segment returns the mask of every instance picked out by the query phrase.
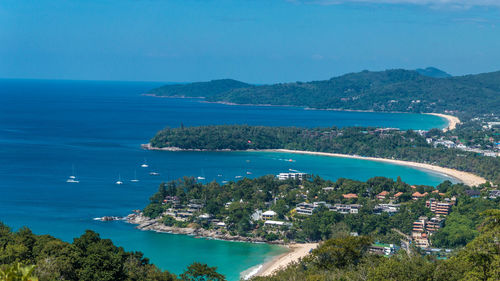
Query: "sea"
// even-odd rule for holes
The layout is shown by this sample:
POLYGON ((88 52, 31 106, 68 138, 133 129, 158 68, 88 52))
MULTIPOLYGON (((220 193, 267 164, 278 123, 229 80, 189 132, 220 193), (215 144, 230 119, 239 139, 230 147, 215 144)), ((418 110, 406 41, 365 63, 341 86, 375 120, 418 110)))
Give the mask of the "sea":
POLYGON ((211 240, 179 235, 136 230, 134 226, 120 221, 102 222, 93 219, 104 216, 125 216, 134 210, 143 208, 160 183, 186 176, 200 177, 202 181, 229 181, 244 177, 255 177, 294 170, 318 175, 333 180, 343 177, 364 180, 374 176, 400 177, 408 183, 435 185, 445 180, 454 180, 444 175, 408 167, 363 160, 264 152, 175 152, 142 150, 140 145, 149 141, 159 129, 169 127, 220 124, 242 124, 276 126, 322 127, 367 126, 419 129, 444 128, 447 121, 437 116, 414 114, 307 110, 297 107, 241 106, 206 103, 201 99, 158 98, 142 95, 147 91, 163 84, 158 82, 128 82, 0 79, 0 220, 15 230, 25 225, 37 234, 48 234, 70 242, 88 229, 96 231, 104 238, 110 238, 117 245, 131 251, 140 251, 160 268, 179 274, 194 261, 203 262, 215 267, 230 280, 238 280, 245 273, 286 250, 282 247, 273 245, 211 240), (73 174, 80 183, 65 182, 73 174), (119 180, 123 181, 122 186, 114 183, 119 180), (151 172, 159 174, 152 177, 151 172))

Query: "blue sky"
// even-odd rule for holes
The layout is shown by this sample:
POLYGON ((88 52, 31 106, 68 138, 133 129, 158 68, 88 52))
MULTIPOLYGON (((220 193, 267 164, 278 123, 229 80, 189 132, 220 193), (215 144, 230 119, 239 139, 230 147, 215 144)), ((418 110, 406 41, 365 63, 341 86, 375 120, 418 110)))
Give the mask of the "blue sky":
POLYGON ((0 5, 0 78, 78 79, 91 80, 189 81, 229 78, 256 83, 320 80, 350 72, 396 68, 412 69, 434 65, 454 75, 485 72, 500 70, 500 0, 323 0, 203 1, 181 0, 176 1, 154 0, 98 0, 92 1, 64 0, 1 0, 0 5))

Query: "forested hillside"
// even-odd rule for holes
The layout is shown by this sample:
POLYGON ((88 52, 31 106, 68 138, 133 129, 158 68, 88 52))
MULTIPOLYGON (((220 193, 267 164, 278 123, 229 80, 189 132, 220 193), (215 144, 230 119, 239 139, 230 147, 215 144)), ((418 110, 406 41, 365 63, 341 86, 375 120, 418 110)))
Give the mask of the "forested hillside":
POLYGON ((323 109, 363 110, 413 112, 421 113, 426 112, 452 112, 461 117, 470 117, 482 114, 500 114, 500 72, 496 72, 473 75, 437 78, 435 76, 447 76, 432 69, 415 71, 409 70, 395 69, 377 72, 365 71, 357 73, 352 73, 321 81, 283 83, 257 86, 243 83, 232 80, 217 80, 209 82, 180 85, 168 85, 152 90, 151 94, 162 96, 206 97, 207 101, 218 102, 228 102, 240 104, 260 104, 301 106, 305 107, 323 109))
POLYGON ((286 149, 336 153, 405 160, 432 164, 457 169, 463 171, 475 173, 495 182, 500 182, 500 158, 482 156, 475 153, 441 147, 434 147, 426 142, 425 136, 412 131, 404 131, 357 127, 351 128, 307 128, 285 127, 272 127, 237 125, 220 125, 218 126, 209 126, 178 128, 167 128, 158 132, 151 142, 154 147, 177 147, 183 149, 221 150, 225 149, 236 150, 261 149, 286 149))
POLYGON ((251 279, 257 281, 322 280, 368 280, 372 281, 391 280, 419 281, 423 280, 434 281, 459 281, 471 280, 498 281, 500 274, 500 249, 499 244, 500 222, 500 210, 490 210, 483 213, 484 220, 480 229, 481 234, 451 258, 446 260, 439 260, 423 257, 419 254, 408 254, 402 251, 398 254, 388 258, 368 254, 368 250, 371 240, 367 236, 353 237, 346 235, 340 235, 324 242, 308 256, 298 262, 292 264, 268 277, 258 277, 251 279))
POLYGON ((222 79, 218 80, 214 80, 207 82, 200 82, 184 84, 176 84, 166 85, 152 90, 147 93, 153 95, 157 96, 174 97, 207 97, 234 89, 250 87, 252 85, 238 81, 230 79, 222 79))

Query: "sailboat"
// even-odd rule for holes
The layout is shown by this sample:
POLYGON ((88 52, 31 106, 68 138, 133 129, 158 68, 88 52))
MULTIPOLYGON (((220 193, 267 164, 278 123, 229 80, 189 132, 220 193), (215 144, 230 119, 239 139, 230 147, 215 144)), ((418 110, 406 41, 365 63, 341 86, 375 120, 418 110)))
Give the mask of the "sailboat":
POLYGON ((115 183, 115 184, 120 185, 124 184, 123 183, 121 180, 121 176, 119 173, 119 178, 115 183))
POLYGON ((146 159, 144 159, 144 163, 140 166, 143 168, 145 168, 149 167, 149 166, 146 161, 146 159))
POLYGON ((74 168, 74 164, 72 167, 72 175, 70 176, 69 177, 66 182, 69 183, 79 183, 79 180, 77 180, 75 175, 74 168))
POLYGON ((138 181, 136 171, 135 169, 134 175, 134 179, 130 180, 132 182, 139 182, 139 179, 138 181))

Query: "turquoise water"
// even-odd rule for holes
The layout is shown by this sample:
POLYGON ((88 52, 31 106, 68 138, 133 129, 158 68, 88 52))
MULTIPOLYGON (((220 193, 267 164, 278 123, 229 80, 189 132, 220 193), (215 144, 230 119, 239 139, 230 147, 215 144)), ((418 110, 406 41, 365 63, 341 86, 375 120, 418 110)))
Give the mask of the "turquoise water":
POLYGON ((69 81, 0 80, 0 220, 15 228, 26 225, 39 234, 49 234, 68 241, 81 234, 86 229, 93 229, 128 250, 141 251, 160 267, 178 273, 193 261, 205 262, 216 267, 231 280, 238 280, 240 272, 282 252, 283 248, 262 244, 254 244, 197 239, 186 236, 137 231, 132 225, 119 222, 95 222, 91 218, 109 215, 123 216, 138 208, 143 208, 151 194, 155 192, 160 182, 186 176, 203 176, 208 180, 232 180, 251 171, 251 177, 282 172, 294 169, 333 179, 345 177, 363 180, 375 176, 402 177, 405 181, 416 184, 437 184, 447 177, 401 166, 361 160, 275 153, 251 152, 170 152, 141 150, 139 146, 153 136, 156 131, 166 126, 213 124, 242 124, 312 126, 342 126, 363 125, 421 129, 444 126, 446 121, 436 116, 409 114, 370 113, 303 110, 299 108, 236 106, 202 103, 198 100, 184 99, 162 99, 139 95, 160 83, 69 81), (73 164, 80 184, 69 184, 65 182, 71 173, 73 164), (119 174, 125 183, 122 187, 114 184, 119 174), (135 171, 140 182, 134 183, 128 181, 134 177, 135 171), (150 166, 146 169, 140 167, 145 158, 150 166), (160 177, 149 176, 150 171, 160 172, 160 177))

